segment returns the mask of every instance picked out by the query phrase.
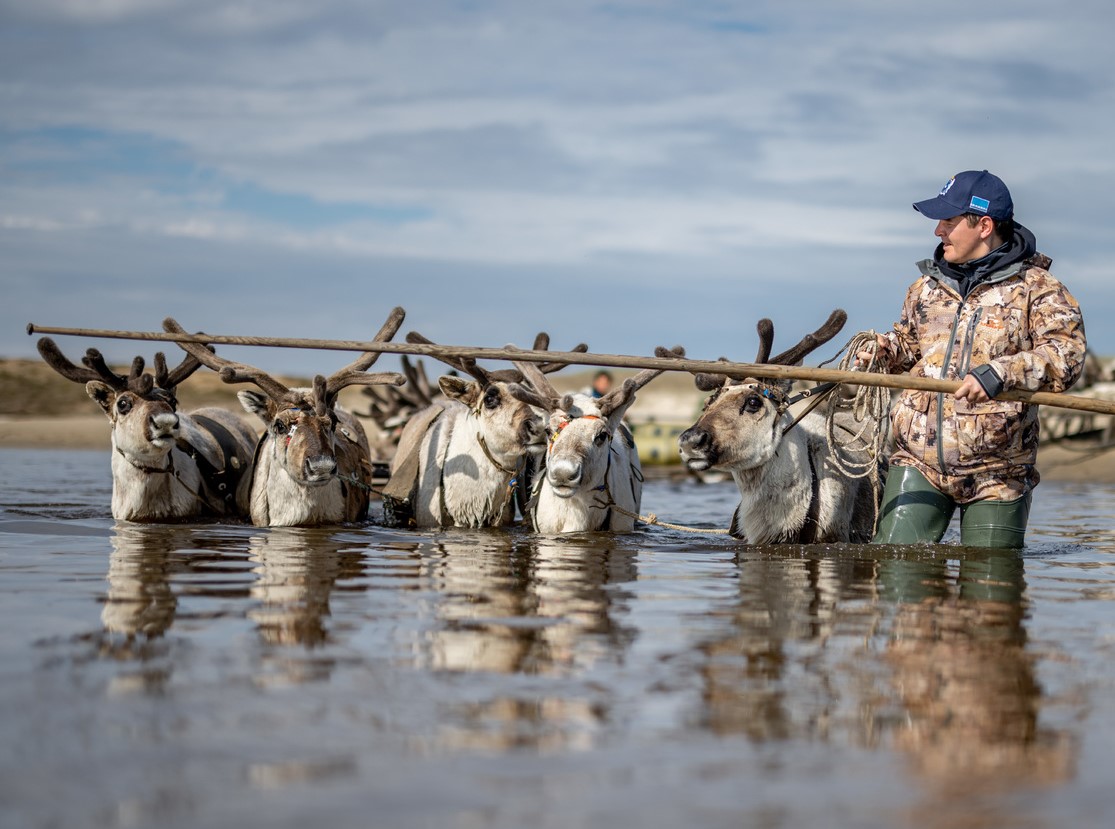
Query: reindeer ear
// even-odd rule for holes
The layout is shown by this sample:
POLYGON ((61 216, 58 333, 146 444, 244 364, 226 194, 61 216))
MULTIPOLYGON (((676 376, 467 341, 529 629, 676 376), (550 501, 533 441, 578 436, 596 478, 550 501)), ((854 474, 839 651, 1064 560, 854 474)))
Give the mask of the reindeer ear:
POLYGON ((636 391, 636 383, 629 377, 623 383, 620 388, 608 394, 607 412, 602 411, 608 419, 611 428, 616 428, 630 406, 634 402, 636 391))
POLYGON ((88 381, 86 385, 87 394, 101 407, 105 414, 111 418, 111 413, 113 402, 115 398, 115 392, 111 387, 104 383, 99 381, 88 381))
POLYGON ((269 399, 264 395, 258 392, 247 390, 242 390, 237 393, 237 397, 246 411, 257 415, 267 425, 270 420, 270 413, 268 405, 269 399))
POLYGON ((471 407, 475 405, 480 392, 479 383, 467 381, 459 377, 441 376, 438 381, 441 390, 448 398, 457 400, 471 407))

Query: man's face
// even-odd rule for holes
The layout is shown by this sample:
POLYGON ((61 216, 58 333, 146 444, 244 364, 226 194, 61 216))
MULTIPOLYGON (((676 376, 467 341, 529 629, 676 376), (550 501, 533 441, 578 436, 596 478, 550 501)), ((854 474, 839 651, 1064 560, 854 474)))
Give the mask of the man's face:
POLYGON ((989 242, 994 225, 990 219, 982 218, 972 227, 963 214, 949 219, 939 220, 934 234, 940 238, 943 245, 943 259, 952 264, 965 263, 982 257, 992 250, 989 242))

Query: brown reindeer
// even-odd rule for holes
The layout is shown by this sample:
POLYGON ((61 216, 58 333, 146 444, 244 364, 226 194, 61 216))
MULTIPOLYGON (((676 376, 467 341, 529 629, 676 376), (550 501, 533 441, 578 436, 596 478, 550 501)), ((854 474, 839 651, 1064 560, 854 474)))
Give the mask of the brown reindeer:
MULTIPOLYGON (((303 526, 360 521, 367 517, 371 472, 367 437, 357 418, 337 405, 338 392, 349 386, 405 382, 398 373, 366 373, 380 354, 369 351, 327 378, 317 374, 311 388, 290 388, 256 367, 221 359, 195 343, 178 343, 204 365, 219 372, 224 383, 254 383, 263 393, 243 390, 237 394, 245 409, 258 415, 267 427, 256 448, 249 500, 251 521, 258 526, 303 526)), ((386 342, 398 331, 406 312, 395 307, 373 341, 386 342)), ((164 320, 164 329, 171 333, 185 333, 173 319, 164 320)))
MULTIPOLYGON (((691 471, 720 468, 732 472, 742 498, 733 516, 730 529, 731 534, 755 544, 788 542, 869 541, 873 531, 875 494, 867 478, 848 479, 832 460, 830 452, 845 450, 830 445, 822 415, 813 413, 796 423, 789 413, 791 382, 698 373, 695 380, 699 389, 713 392, 699 421, 679 436, 681 457, 691 471)), ((760 350, 755 362, 792 366, 837 334, 845 323, 847 314, 837 309, 824 325, 784 352, 770 359, 774 333, 770 319, 759 322, 760 350)))
POLYGON ((154 376, 144 372, 144 358, 136 356, 126 376, 111 371, 98 349, 88 349, 79 367, 66 358, 50 337, 38 340, 38 349, 45 362, 66 379, 85 384, 88 395, 103 409, 111 424, 113 488, 111 507, 115 519, 135 521, 171 521, 203 516, 243 515, 247 504, 237 498, 238 483, 251 461, 255 435, 236 415, 219 408, 202 408, 188 414, 178 411, 175 390, 202 364, 192 355, 171 371, 162 353, 156 354, 154 376))

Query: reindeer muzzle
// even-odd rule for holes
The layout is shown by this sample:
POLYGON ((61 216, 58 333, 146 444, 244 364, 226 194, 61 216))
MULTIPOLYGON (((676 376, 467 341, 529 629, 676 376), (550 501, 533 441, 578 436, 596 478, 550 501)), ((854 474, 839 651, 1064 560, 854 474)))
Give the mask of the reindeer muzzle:
POLYGON ((147 440, 157 447, 169 446, 175 443, 179 435, 180 422, 178 415, 172 412, 163 412, 148 416, 147 424, 147 440))
POLYGON ((693 426, 685 431, 679 436, 678 440, 681 457, 687 468, 693 471, 704 471, 715 464, 716 453, 712 436, 707 430, 698 426, 693 426))
POLYGON ((303 477, 306 484, 312 486, 326 484, 333 479, 337 471, 337 463, 336 458, 330 455, 320 455, 306 459, 303 464, 303 477))

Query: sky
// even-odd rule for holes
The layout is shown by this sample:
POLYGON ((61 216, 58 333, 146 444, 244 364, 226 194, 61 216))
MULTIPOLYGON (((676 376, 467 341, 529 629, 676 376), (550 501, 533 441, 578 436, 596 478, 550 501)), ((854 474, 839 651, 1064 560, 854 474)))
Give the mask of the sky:
MULTIPOLYGON (((649 355, 657 345, 683 344, 693 358, 753 360, 759 318, 774 320, 777 351, 796 341, 840 306, 850 315, 845 331, 806 362, 830 358, 857 331, 890 328, 920 260, 932 254, 934 224, 911 209, 961 169, 990 169, 1010 185, 1017 213, 1083 308, 1090 345, 1099 354, 1115 356, 1112 203, 1115 186, 1115 7, 1108 0, 899 3, 890 0, 521 2, 317 0, 0 0, 0 356, 35 356, 26 324, 154 331, 168 314, 188 329, 224 334, 369 340, 395 304, 407 309, 405 326, 439 342, 472 346, 528 345, 544 329, 559 350, 584 340, 596 352, 649 355)), ((276 372, 329 374, 352 357, 342 353, 223 347, 220 354, 276 372)), ((74 358, 92 344, 119 361, 158 350, 153 344, 65 337, 59 343, 74 358)))

